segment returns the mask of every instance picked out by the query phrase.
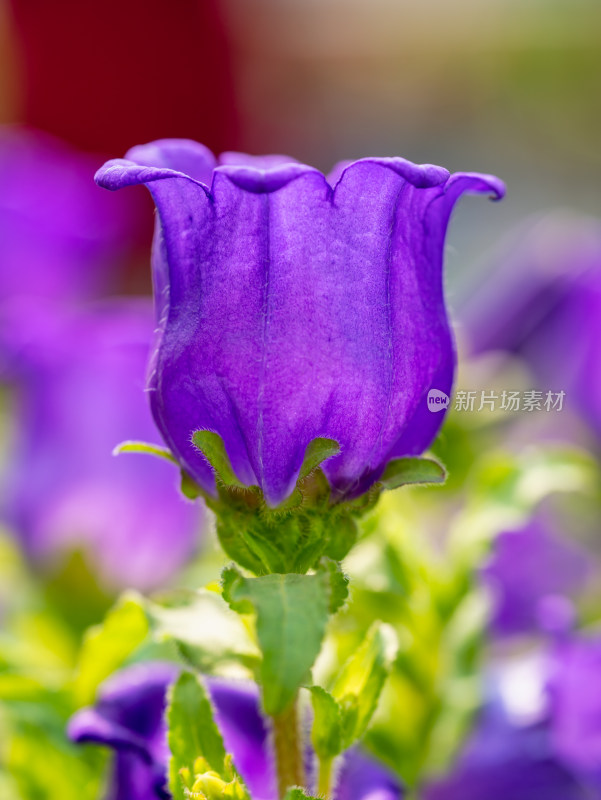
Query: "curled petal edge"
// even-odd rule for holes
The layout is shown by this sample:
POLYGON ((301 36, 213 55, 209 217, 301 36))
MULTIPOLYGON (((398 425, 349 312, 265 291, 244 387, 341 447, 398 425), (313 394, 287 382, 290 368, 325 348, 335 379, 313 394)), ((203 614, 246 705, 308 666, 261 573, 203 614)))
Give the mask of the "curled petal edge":
POLYGON ((213 196, 215 182, 220 175, 227 177, 235 186, 252 193, 272 193, 300 177, 309 174, 320 176, 329 193, 333 193, 350 172, 368 165, 388 169, 417 188, 428 188, 444 184, 449 178, 449 170, 430 164, 419 165, 402 158, 366 158, 347 163, 332 174, 336 182, 329 183, 327 177, 313 167, 280 157, 274 158, 274 164, 261 169, 253 164, 270 163, 258 157, 249 157, 249 162, 243 164, 243 157, 236 163, 236 154, 226 154, 226 162, 219 165, 206 148, 186 140, 162 140, 157 142, 132 148, 125 159, 113 159, 98 170, 94 178, 99 185, 113 191, 126 186, 152 182, 176 177, 183 178, 199 185, 209 197, 213 196), (185 172, 160 164, 163 153, 167 162, 178 153, 180 162, 197 162, 208 170, 213 164, 211 185, 185 172))

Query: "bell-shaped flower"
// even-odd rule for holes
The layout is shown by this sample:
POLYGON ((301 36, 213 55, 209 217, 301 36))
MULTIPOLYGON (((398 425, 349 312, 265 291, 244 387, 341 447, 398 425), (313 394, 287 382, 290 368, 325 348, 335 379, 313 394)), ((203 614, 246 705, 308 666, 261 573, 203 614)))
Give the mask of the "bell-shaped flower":
POLYGON ((152 260, 159 332, 149 378, 153 416, 164 439, 186 471, 206 492, 214 492, 214 473, 192 442, 193 432, 206 429, 220 435, 239 482, 260 487, 269 506, 277 506, 293 491, 308 444, 319 436, 337 441, 341 450, 322 467, 337 499, 362 494, 381 476, 389 460, 422 453, 432 442, 444 418, 444 405, 428 408, 429 391, 450 395, 456 359, 443 291, 442 265, 446 228, 455 202, 465 192, 486 193, 498 198, 504 193, 502 182, 491 176, 466 173, 451 174, 433 165, 417 165, 400 158, 369 158, 336 166, 330 176, 283 156, 255 157, 228 152, 217 159, 205 147, 190 141, 164 140, 133 148, 123 160, 110 161, 96 174, 97 183, 109 189, 147 183, 159 211, 152 260))

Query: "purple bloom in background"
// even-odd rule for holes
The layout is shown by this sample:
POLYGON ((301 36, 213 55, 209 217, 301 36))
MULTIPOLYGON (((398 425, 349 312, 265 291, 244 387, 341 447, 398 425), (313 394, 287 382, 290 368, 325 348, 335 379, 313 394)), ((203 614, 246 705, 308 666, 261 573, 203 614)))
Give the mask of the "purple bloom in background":
POLYGON ((595 777, 601 793, 601 638, 577 638, 569 635, 558 642, 553 654, 549 684, 553 722, 552 736, 555 748, 562 757, 584 773, 595 777))
POLYGON ((526 361, 537 379, 541 390, 566 391, 566 404, 575 407, 601 439, 601 360, 598 356, 598 343, 601 336, 601 221, 557 212, 542 218, 531 220, 516 234, 495 258, 496 267, 490 270, 485 284, 470 296, 459 315, 475 353, 497 350, 518 354, 526 361))
POLYGON ((11 379, 14 396, 14 440, 3 477, 4 514, 32 558, 40 562, 50 561, 65 550, 85 550, 92 561, 91 565, 109 589, 128 585, 148 590, 166 581, 193 551, 199 534, 200 508, 185 501, 177 489, 178 472, 168 462, 142 455, 112 456, 112 449, 125 439, 153 440, 155 433, 144 389, 149 337, 154 327, 150 300, 125 300, 87 308, 81 312, 58 315, 35 302, 12 303, 10 315, 4 314, 3 322, 10 330, 11 350, 5 377, 11 379))
POLYGON ((95 159, 77 152, 49 136, 23 129, 6 127, 0 129, 0 308, 18 296, 36 297, 64 303, 106 291, 114 280, 119 261, 123 256, 134 221, 131 206, 121 203, 111 206, 91 182, 95 159))
POLYGON ((113 676, 102 685, 95 708, 84 708, 75 715, 70 722, 68 731, 70 738, 77 742, 92 742, 106 745, 116 750, 111 787, 107 800, 150 800, 170 797, 166 787, 166 766, 169 755, 164 717, 166 708, 166 692, 169 685, 177 676, 178 670, 175 665, 154 663, 133 666, 113 676))
POLYGON ((541 603, 547 597, 554 595, 569 595, 582 586, 591 571, 586 553, 570 542, 565 541, 549 529, 549 525, 541 518, 535 518, 522 530, 504 532, 497 538, 491 558, 482 571, 483 579, 493 592, 493 612, 492 627, 496 636, 508 636, 533 632, 541 628, 541 603))
POLYGON ((501 667, 495 679, 489 701, 459 759, 449 774, 429 786, 425 794, 426 800, 568 800, 587 800, 601 797, 601 639, 564 632, 555 641, 546 655, 538 660, 519 662, 510 669, 501 667))
POLYGON ((372 158, 337 166, 329 180, 316 170, 282 156, 252 157, 229 152, 216 159, 204 146, 185 140, 165 140, 132 149, 125 160, 110 161, 97 173, 98 184, 110 189, 143 183, 149 186, 160 214, 152 258, 159 333, 150 381, 152 411, 163 438, 190 475, 209 492, 214 490, 214 473, 190 442, 193 431, 204 428, 219 433, 240 481, 261 486, 269 505, 278 505, 294 487, 307 444, 317 436, 338 440, 342 453, 325 464, 325 472, 339 496, 361 494, 380 476, 388 459, 421 453, 434 439, 444 415, 427 411, 428 390, 452 391, 455 356, 443 295, 442 266, 445 233, 452 208, 464 191, 503 196, 503 183, 490 176, 448 172, 432 165, 418 166, 399 158, 372 158))
MULTIPOLYGON (((73 740, 107 745, 116 751, 113 780, 109 800, 151 800, 171 797, 166 788, 166 778, 168 753, 164 716, 166 691, 170 682, 177 676, 178 668, 174 665, 155 663, 130 667, 110 678, 101 688, 96 706, 79 711, 70 721, 69 734, 73 740)), ((254 800, 277 800, 275 765, 270 752, 270 739, 267 725, 259 710, 258 688, 253 684, 209 678, 207 684, 226 749, 230 753, 254 800)), ((397 778, 386 768, 354 749, 343 761, 333 796, 337 800, 400 800, 403 793, 397 778)))
POLYGON ((502 709, 493 706, 486 709, 459 761, 449 776, 430 785, 425 792, 425 800, 586 800, 591 796, 574 773, 559 759, 553 749, 550 734, 544 722, 521 726, 510 723, 502 709))

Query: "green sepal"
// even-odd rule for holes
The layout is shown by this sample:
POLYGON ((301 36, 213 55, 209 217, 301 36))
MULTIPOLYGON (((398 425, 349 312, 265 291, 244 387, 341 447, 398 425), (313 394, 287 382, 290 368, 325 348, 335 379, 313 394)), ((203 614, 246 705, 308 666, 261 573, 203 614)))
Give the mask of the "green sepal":
POLYGON ((336 613, 342 606, 348 598, 349 577, 343 572, 339 563, 328 558, 323 558, 319 566, 320 572, 327 573, 329 585, 329 608, 330 614, 336 613))
POLYGON ((207 493, 182 471, 182 492, 191 499, 202 496, 217 516, 217 535, 226 554, 241 566, 259 576, 277 573, 305 573, 316 567, 323 556, 339 561, 346 557, 358 538, 357 519, 374 507, 382 490, 410 484, 441 483, 445 478, 444 469, 438 462, 423 458, 397 458, 388 464, 380 481, 358 498, 342 501, 332 498, 330 485, 320 465, 341 452, 336 440, 320 437, 313 440, 307 446, 295 488, 287 499, 275 508, 268 507, 259 486, 244 486, 234 472, 222 438, 215 432, 203 430, 194 432, 192 440, 216 475, 216 496, 207 493))
POLYGON ((139 453, 152 455, 163 459, 177 465, 177 460, 168 448, 153 444, 140 441, 128 440, 119 444, 113 449, 112 454, 116 456, 125 453, 139 453))
POLYGON ((190 500, 195 500, 201 497, 206 497, 206 493, 191 477, 184 469, 180 469, 180 490, 185 497, 190 500))
POLYGON ((329 497, 329 485, 323 471, 317 468, 324 462, 340 453, 340 447, 337 441, 322 436, 314 439, 307 445, 295 488, 291 495, 278 506, 276 510, 281 511, 291 510, 299 506, 308 495, 321 496, 327 501, 329 497), (308 480, 311 476, 315 480, 308 480))
POLYGON ((339 444, 332 439, 316 438, 307 447, 294 492, 280 506, 273 508, 268 506, 259 487, 242 485, 233 472, 223 442, 218 434, 207 431, 197 431, 193 437, 194 442, 215 471, 217 479, 216 496, 206 493, 183 472, 182 490, 189 498, 202 495, 217 517, 217 535, 226 554, 241 566, 259 576, 277 573, 304 573, 316 568, 323 555, 340 560, 347 554, 357 538, 356 508, 343 503, 333 505, 330 501, 330 486, 320 464, 339 453, 339 444))
POLYGON ((340 580, 339 571, 325 565, 314 574, 274 574, 253 578, 245 578, 233 565, 222 572, 223 596, 239 614, 255 614, 257 637, 263 658, 260 669, 260 683, 263 688, 263 705, 267 714, 274 716, 283 713, 294 700, 301 685, 306 683, 312 666, 320 650, 331 608, 340 606, 347 585, 340 580))
POLYGON ((198 451, 199 450, 215 474, 217 481, 227 487, 247 488, 237 477, 233 469, 222 438, 219 434, 208 430, 198 430, 192 434, 192 442, 198 451))
POLYGON ((332 524, 329 528, 327 542, 323 552, 325 556, 337 562, 342 561, 350 551, 356 542, 358 538, 359 531, 356 519, 348 513, 341 513, 333 517, 332 524))
POLYGON ((443 484, 446 479, 446 473, 444 467, 438 462, 432 459, 417 457, 406 457, 391 460, 387 465, 379 482, 382 488, 391 490, 405 485, 422 484, 443 484))

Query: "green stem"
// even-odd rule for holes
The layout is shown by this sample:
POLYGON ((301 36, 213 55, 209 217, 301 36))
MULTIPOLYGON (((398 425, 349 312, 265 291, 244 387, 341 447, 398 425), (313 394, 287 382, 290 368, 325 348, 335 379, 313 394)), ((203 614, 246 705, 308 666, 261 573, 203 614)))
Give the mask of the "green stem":
POLYGON ((283 800, 289 788, 293 786, 304 786, 304 779, 303 758, 300 737, 296 701, 288 709, 278 716, 273 717, 274 745, 277 769, 279 799, 283 800))
POLYGON ((319 764, 318 781, 317 792, 320 797, 324 798, 328 798, 330 793, 330 788, 333 759, 320 759, 319 764))

